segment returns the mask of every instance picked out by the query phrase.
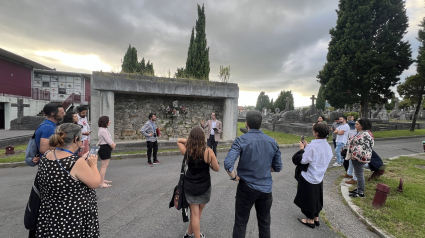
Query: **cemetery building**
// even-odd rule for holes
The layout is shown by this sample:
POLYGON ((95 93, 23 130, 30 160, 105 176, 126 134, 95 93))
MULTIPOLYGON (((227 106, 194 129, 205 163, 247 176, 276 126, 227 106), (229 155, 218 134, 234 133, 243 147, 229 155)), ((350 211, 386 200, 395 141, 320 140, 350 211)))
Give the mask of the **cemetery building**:
POLYGON ((0 48, 0 129, 10 130, 11 129, 32 129, 30 124, 32 120, 36 125, 42 118, 43 114, 41 113, 44 105, 50 102, 56 102, 63 103, 65 110, 72 108, 72 106, 87 105, 90 103, 90 74, 70 72, 62 72, 0 48), (36 118, 37 114, 40 118, 36 118))

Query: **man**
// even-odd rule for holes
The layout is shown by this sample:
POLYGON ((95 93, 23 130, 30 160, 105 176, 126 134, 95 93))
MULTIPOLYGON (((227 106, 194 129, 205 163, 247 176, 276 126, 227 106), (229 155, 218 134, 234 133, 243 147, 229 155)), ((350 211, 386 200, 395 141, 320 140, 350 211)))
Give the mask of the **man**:
POLYGON ((156 121, 156 117, 155 113, 150 113, 148 117, 149 117, 149 119, 143 127, 142 127, 140 132, 146 137, 147 150, 148 164, 151 168, 154 164, 158 164, 162 163, 157 159, 157 155, 158 147, 157 140, 156 127, 154 122, 156 121), (153 163, 151 159, 152 153, 152 149, 153 151, 153 163))
POLYGON ((79 156, 81 156, 85 154, 85 153, 89 151, 90 140, 90 136, 91 130, 87 119, 87 115, 88 109, 84 106, 77 107, 78 124, 82 125, 83 126, 82 131, 82 149, 79 153, 79 156))
POLYGON ((337 135, 336 142, 336 147, 335 152, 337 157, 337 161, 332 165, 335 166, 342 166, 343 162, 344 162, 340 152, 341 152, 342 149, 346 144, 348 140, 348 135, 350 128, 348 124, 346 123, 347 121, 347 117, 343 116, 342 115, 339 119, 340 124, 339 126, 333 133, 337 135))
POLYGON ((207 146, 211 148, 216 156, 217 156, 216 148, 217 148, 218 141, 220 140, 222 131, 222 122, 216 119, 216 113, 213 112, 211 115, 211 120, 208 120, 205 124, 205 121, 201 121, 201 127, 205 129, 207 126, 208 128, 209 136, 207 133, 206 137, 208 138, 207 140, 207 146))
POLYGON ((49 138, 55 133, 55 129, 58 122, 64 117, 65 113, 63 108, 60 104, 54 103, 49 103, 44 106, 43 111, 46 117, 47 118, 43 121, 35 132, 35 140, 38 150, 38 155, 32 159, 32 164, 30 163, 27 165, 33 166, 37 165, 40 159, 40 156, 50 149, 49 142, 49 138))
MULTIPOLYGON (((337 116, 335 119, 334 117, 334 122, 333 122, 331 130, 333 131, 338 128, 340 124, 339 123, 339 119, 337 116)), ((334 133, 332 133, 332 138, 334 146, 334 150, 336 150, 336 138, 338 136, 334 133)), ((336 159, 336 158, 337 157, 333 158, 336 159)))
POLYGON ((255 204, 256 211, 259 230, 259 237, 264 238, 270 238, 270 224, 271 220, 270 211, 272 204, 272 179, 271 172, 278 172, 282 169, 281 154, 277 142, 272 138, 264 134, 260 129, 262 118, 261 112, 255 111, 249 111, 246 116, 246 124, 248 132, 235 140, 227 156, 224 161, 224 167, 233 181, 239 181, 236 194, 235 215, 235 221, 233 231, 233 238, 241 238, 245 237, 247 224, 251 208, 255 204), (237 169, 237 174, 236 176, 234 165, 239 156, 240 157, 237 169))

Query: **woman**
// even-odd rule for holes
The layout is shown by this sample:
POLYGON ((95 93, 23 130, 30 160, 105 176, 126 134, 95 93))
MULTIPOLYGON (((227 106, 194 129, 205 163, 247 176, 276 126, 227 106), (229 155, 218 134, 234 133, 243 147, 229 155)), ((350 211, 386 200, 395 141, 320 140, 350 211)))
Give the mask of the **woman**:
POLYGON ((355 176, 357 177, 357 188, 350 192, 350 197, 365 197, 364 192, 365 188, 364 167, 365 164, 370 162, 372 154, 372 148, 374 145, 374 138, 372 133, 370 130, 372 126, 370 120, 366 119, 360 119, 355 122, 355 127, 358 132, 354 137, 350 138, 349 143, 349 148, 347 154, 348 158, 352 160, 352 165, 354 169, 355 176))
POLYGON ((196 127, 191 130, 188 140, 179 137, 177 144, 182 154, 186 156, 186 160, 188 165, 184 183, 184 190, 190 210, 190 223, 188 228, 184 237, 187 238, 191 237, 200 238, 205 236, 200 231, 200 219, 205 205, 209 202, 211 194, 211 180, 209 171, 210 167, 217 172, 219 171, 219 165, 212 149, 206 146, 206 140, 204 132, 200 127, 196 127))
POLYGON ((111 123, 108 116, 103 116, 99 118, 98 123, 99 129, 98 133, 99 145, 100 147, 98 153, 101 160, 101 166, 100 170, 101 180, 100 188, 107 188, 112 187, 111 183, 113 182, 111 181, 105 180, 105 176, 107 168, 109 164, 111 156, 111 151, 115 149, 116 145, 112 140, 111 134, 110 133, 107 128, 111 123))
POLYGON ((38 172, 36 177, 38 181, 41 200, 36 233, 36 237, 70 237, 70 231, 74 237, 99 237, 99 223, 98 218, 96 193, 94 188, 98 187, 101 181, 100 175, 97 166, 97 155, 91 155, 85 154, 82 158, 73 154, 81 145, 81 126, 70 123, 66 123, 57 127, 55 134, 50 137, 49 146, 57 149, 46 152, 40 160, 38 172))
POLYGON ((324 121, 324 117, 323 116, 319 116, 318 119, 317 123, 319 123, 328 124, 326 123, 328 122, 324 121))
POLYGON ((320 225, 318 217, 323 205, 323 177, 332 158, 333 154, 330 146, 325 139, 329 132, 329 127, 325 124, 315 124, 313 127, 313 135, 316 139, 312 140, 310 144, 305 141, 300 142, 300 151, 295 154, 294 157, 299 157, 300 163, 302 165, 308 164, 308 167, 306 171, 301 171, 301 175, 299 178, 297 192, 294 202, 301 210, 301 211, 306 217, 306 219, 297 219, 303 224, 311 228, 314 228, 320 225))
POLYGON ((64 123, 72 123, 77 124, 78 122, 78 117, 76 112, 70 111, 68 112, 67 112, 62 121, 61 121, 57 124, 60 125, 64 123))
POLYGON ((357 132, 355 126, 354 116, 350 116, 348 117, 349 121, 348 119, 347 123, 350 127, 350 130, 348 134, 349 134, 349 138, 350 138, 356 135, 357 132))

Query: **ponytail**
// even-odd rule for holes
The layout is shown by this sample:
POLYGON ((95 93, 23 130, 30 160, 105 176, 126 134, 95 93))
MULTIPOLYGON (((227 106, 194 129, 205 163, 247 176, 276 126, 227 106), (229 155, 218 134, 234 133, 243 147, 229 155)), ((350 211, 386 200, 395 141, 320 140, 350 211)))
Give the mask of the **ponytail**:
POLYGON ((66 139, 66 133, 62 131, 57 130, 50 138, 49 141, 49 146, 51 147, 55 147, 55 148, 59 147, 63 147, 65 142, 64 141, 65 137, 66 139))

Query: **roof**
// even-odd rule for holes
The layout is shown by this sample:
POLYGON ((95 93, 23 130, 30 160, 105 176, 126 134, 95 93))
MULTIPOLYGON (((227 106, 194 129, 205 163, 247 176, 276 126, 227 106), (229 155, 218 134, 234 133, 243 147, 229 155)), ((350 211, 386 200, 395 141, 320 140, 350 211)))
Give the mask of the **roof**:
POLYGON ((89 79, 91 78, 91 74, 86 73, 72 72, 61 71, 51 70, 43 70, 38 69, 34 70, 34 73, 40 74, 53 75, 62 75, 67 76, 84 77, 89 79))
POLYGON ((1 48, 0 49, 0 57, 12 61, 18 62, 36 69, 54 70, 51 68, 21 56, 5 50, 1 48))

